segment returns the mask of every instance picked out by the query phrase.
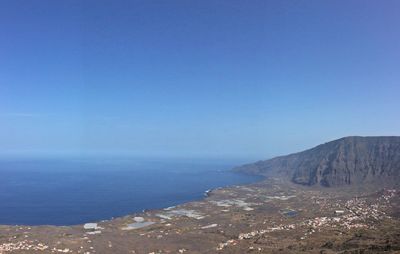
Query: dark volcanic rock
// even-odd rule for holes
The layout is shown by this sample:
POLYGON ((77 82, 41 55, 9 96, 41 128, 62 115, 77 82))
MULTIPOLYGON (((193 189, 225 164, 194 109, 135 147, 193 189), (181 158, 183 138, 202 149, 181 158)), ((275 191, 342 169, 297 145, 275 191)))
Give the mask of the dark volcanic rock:
POLYGON ((272 176, 279 176, 290 180, 295 183, 306 185, 339 186, 352 184, 371 183, 395 183, 400 181, 400 137, 348 137, 332 141, 302 152, 274 158, 269 160, 261 161, 236 168, 234 170, 242 172, 272 176))

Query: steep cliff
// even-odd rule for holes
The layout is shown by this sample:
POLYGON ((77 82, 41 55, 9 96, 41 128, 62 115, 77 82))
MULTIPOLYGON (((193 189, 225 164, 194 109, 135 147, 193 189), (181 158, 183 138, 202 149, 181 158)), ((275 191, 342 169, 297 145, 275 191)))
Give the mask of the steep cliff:
POLYGON ((242 172, 258 174, 269 176, 276 176, 283 177, 290 180, 295 183, 306 185, 339 186, 353 184, 387 182, 400 182, 400 137, 392 137, 347 137, 326 143, 305 151, 275 158, 246 165, 233 169, 242 172))

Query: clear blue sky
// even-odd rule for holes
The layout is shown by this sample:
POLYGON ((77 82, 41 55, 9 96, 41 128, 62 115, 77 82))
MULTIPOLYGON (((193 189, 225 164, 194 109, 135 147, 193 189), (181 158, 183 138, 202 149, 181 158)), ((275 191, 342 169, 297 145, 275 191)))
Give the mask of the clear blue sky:
POLYGON ((71 153, 122 153, 151 156, 197 156, 263 158, 293 152, 347 135, 400 135, 400 1, 336 1, 265 1, 185 1, 106 1, 2 0, 0 7, 0 154, 71 153))

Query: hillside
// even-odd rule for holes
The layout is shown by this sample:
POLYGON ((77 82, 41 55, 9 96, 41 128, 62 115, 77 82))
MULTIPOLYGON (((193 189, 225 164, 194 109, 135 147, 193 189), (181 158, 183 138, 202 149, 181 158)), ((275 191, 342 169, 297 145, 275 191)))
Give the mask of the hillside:
POLYGON ((400 137, 388 136, 386 137, 346 137, 320 145, 308 150, 301 152, 241 166, 233 170, 248 173, 259 174, 267 176, 278 176, 290 180, 295 183, 306 185, 337 186, 366 183, 395 183, 400 181, 400 137))

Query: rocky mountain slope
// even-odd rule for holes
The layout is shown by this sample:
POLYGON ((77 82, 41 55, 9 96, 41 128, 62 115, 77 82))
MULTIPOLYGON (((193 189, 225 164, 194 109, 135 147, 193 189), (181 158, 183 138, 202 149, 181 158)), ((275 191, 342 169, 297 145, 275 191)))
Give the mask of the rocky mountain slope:
POLYGON ((306 185, 339 186, 354 184, 371 183, 396 183, 400 182, 400 137, 390 136, 385 137, 347 137, 326 143, 305 151, 275 158, 246 165, 236 168, 233 170, 248 173, 259 174, 267 176, 278 176, 290 180, 295 183, 306 185))

